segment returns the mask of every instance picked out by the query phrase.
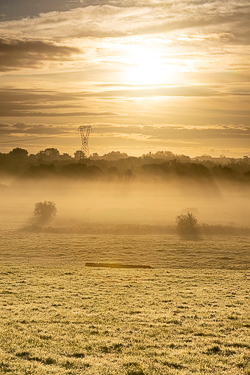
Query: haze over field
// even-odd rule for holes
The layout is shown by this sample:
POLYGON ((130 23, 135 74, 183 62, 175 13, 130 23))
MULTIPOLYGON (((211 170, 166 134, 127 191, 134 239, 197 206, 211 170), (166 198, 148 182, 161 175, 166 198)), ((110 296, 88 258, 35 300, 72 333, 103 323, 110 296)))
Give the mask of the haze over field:
POLYGON ((193 213, 201 224, 248 227, 250 220, 249 212, 250 168, 249 158, 235 159, 220 158, 216 159, 207 156, 192 159, 184 155, 175 155, 168 152, 149 153, 138 158, 117 152, 113 152, 102 156, 95 155, 87 159, 77 159, 78 152, 72 157, 68 154, 61 155, 57 149, 53 148, 43 150, 36 154, 28 154, 28 150, 16 148, 8 153, 0 153, 0 185, 2 201, 2 219, 4 224, 18 218, 21 212, 20 224, 24 225, 27 220, 32 217, 35 203, 46 201, 53 201, 59 211, 54 224, 64 220, 64 227, 70 226, 73 220, 78 220, 82 223, 116 224, 161 225, 175 225, 175 220, 178 215, 189 212, 193 213))
POLYGON ((19 210, 23 210, 28 215, 32 215, 35 203, 42 201, 53 201, 57 205, 60 217, 79 218, 83 221, 105 223, 114 222, 123 224, 127 223, 167 225, 174 224, 176 215, 190 211, 201 221, 205 223, 247 226, 249 222, 249 211, 250 167, 249 158, 235 160, 223 158, 215 159, 207 157, 191 159, 183 155, 174 155, 169 152, 151 153, 138 158, 115 152, 101 156, 97 156, 78 160, 76 153, 74 158, 67 154, 61 155, 57 149, 53 148, 41 151, 35 155, 24 149, 17 148, 7 153, 0 153, 0 185, 2 201, 2 213, 5 207, 12 207, 12 217, 17 217, 19 210))
MULTIPOLYGON (((51 201, 55 202, 58 212, 56 217, 47 225, 56 226, 71 227, 80 223, 91 224, 114 224, 161 225, 175 225, 176 216, 190 211, 194 213, 200 224, 204 224, 243 227, 249 227, 250 218, 249 189, 233 187, 222 185, 216 188, 210 186, 204 188, 198 184, 193 183, 188 186, 182 181, 175 181, 163 183, 117 182, 107 182, 101 181, 97 182, 71 181, 29 181, 13 182, 10 187, 1 188, 1 222, 3 226, 19 228, 30 223, 36 202, 51 201)), ((86 232, 83 226, 82 231, 86 232)))

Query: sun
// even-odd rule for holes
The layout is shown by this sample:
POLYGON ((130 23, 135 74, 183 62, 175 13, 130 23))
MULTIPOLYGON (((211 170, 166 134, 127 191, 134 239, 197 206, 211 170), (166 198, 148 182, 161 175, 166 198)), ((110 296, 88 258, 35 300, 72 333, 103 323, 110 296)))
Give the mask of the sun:
POLYGON ((134 67, 130 68, 129 76, 129 80, 130 80, 132 84, 139 85, 160 84, 165 82, 166 80, 166 68, 162 62, 154 58, 150 58, 146 59, 142 59, 138 60, 134 67))
POLYGON ((130 84, 139 85, 146 85, 163 84, 168 82, 169 76, 169 72, 168 67, 164 59, 161 55, 158 50, 154 49, 139 49, 131 58, 129 63, 129 67, 127 70, 127 78, 130 84))

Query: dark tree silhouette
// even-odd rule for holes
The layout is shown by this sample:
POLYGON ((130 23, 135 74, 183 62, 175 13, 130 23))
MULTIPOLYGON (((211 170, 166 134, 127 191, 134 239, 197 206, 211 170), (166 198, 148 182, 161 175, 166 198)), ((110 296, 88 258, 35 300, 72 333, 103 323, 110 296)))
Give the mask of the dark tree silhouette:
POLYGON ((51 163, 50 164, 46 164, 42 163, 38 165, 31 165, 26 172, 25 175, 29 177, 48 177, 54 175, 56 175, 57 171, 57 169, 55 165, 51 163))
POLYGON ((24 149, 18 147, 16 148, 15 148, 7 154, 11 157, 22 158, 24 158, 28 156, 28 151, 24 149))
POLYGON ((182 214, 176 217, 177 230, 180 235, 189 236, 196 236, 199 234, 198 227, 198 223, 197 219, 192 213, 188 212, 187 214, 182 214))
POLYGON ((35 204, 34 215, 38 217, 38 220, 40 224, 42 224, 46 222, 52 217, 56 215, 57 211, 56 207, 54 202, 50 201, 45 201, 43 202, 39 202, 35 204))
POLYGON ((41 151, 36 155, 39 157, 43 159, 52 160, 58 160, 60 156, 60 152, 55 148, 46 148, 46 149, 41 151))
POLYGON ((125 180, 132 179, 153 180, 151 179, 166 181, 178 179, 181 183, 188 183, 193 181, 205 188, 212 187, 217 194, 218 190, 216 183, 221 181, 242 183, 249 187, 250 179, 250 157, 246 156, 243 158, 233 159, 222 156, 218 158, 213 158, 207 155, 191 158, 187 156, 174 154, 169 151, 159 151, 154 154, 150 152, 139 157, 133 157, 118 151, 113 151, 102 156, 95 153, 87 159, 81 150, 76 151, 73 157, 65 153, 62 156, 56 148, 51 147, 41 151, 35 155, 31 154, 29 155, 27 150, 17 147, 7 153, 0 153, 0 175, 15 176, 22 178, 49 178, 53 177, 80 178, 91 179, 95 178, 125 180))
POLYGON ((83 160, 85 159, 85 155, 83 151, 79 150, 77 150, 74 154, 74 156, 75 160, 80 161, 78 160, 83 160))

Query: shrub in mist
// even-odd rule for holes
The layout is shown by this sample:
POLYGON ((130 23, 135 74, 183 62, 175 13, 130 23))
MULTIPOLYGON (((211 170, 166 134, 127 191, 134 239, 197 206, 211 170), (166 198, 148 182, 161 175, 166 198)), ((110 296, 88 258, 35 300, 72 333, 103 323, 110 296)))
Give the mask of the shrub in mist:
POLYGON ((192 236, 194 237, 199 235, 199 231, 197 218, 191 213, 189 212, 186 213, 188 214, 182 214, 176 217, 176 221, 177 229, 178 233, 182 236, 192 236))
POLYGON ((56 215, 57 211, 56 207, 54 202, 50 201, 45 201, 43 202, 38 202, 35 204, 34 215, 34 216, 38 218, 38 222, 41 224, 45 223, 51 218, 56 215))

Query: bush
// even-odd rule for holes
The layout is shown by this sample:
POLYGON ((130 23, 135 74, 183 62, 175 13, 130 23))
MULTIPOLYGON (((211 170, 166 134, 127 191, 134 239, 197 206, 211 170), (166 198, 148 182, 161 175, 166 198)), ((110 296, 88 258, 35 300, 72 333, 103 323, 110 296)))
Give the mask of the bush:
POLYGON ((41 224, 46 222, 52 217, 56 215, 57 211, 56 207, 54 202, 50 201, 46 201, 42 202, 39 202, 35 204, 34 215, 38 217, 38 219, 41 224))
POLYGON ((197 236, 199 233, 198 227, 198 223, 197 219, 192 213, 188 212, 187 214, 182 214, 176 217, 177 230, 180 235, 189 236, 197 236))

